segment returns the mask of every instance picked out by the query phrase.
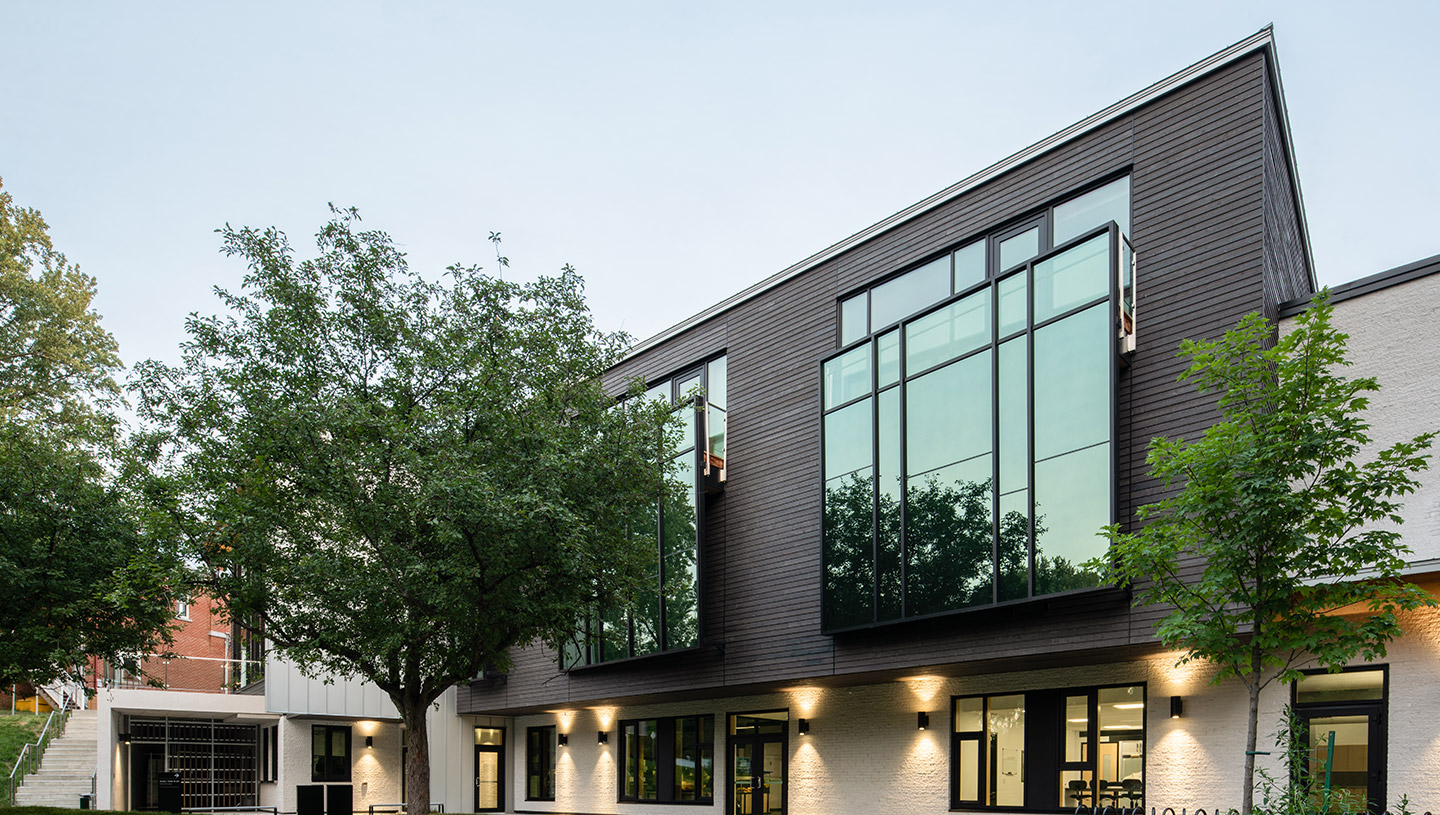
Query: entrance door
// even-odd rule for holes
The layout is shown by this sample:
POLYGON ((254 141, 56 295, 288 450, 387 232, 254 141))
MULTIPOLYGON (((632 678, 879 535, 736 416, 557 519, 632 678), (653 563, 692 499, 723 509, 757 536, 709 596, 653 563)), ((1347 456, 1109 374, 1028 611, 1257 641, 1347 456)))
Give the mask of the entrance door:
POLYGON ((1385 794, 1383 769, 1385 740, 1382 708, 1378 705, 1353 704, 1309 707, 1296 711, 1308 725, 1304 743, 1307 753, 1307 766, 1313 796, 1318 799, 1328 789, 1331 812, 1354 813, 1366 812, 1379 813, 1384 811, 1385 794))
POLYGON ((136 744, 130 746, 130 761, 132 781, 129 808, 136 810, 153 810, 159 807, 159 777, 165 771, 164 760, 164 745, 136 744))
POLYGON ((731 715, 730 728, 731 759, 730 763, 732 815, 784 815, 786 802, 788 711, 731 715))
POLYGON ((475 812, 503 811, 504 806, 504 728, 484 728, 476 727, 475 732, 475 812))

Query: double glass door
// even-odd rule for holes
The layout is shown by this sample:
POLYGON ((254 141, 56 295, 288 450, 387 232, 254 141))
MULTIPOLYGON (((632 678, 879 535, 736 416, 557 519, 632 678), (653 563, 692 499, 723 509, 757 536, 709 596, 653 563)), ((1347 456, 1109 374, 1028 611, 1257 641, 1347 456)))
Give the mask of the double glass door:
POLYGON ((786 798, 789 715, 786 709, 730 715, 727 729, 730 747, 731 815, 784 815, 786 798))

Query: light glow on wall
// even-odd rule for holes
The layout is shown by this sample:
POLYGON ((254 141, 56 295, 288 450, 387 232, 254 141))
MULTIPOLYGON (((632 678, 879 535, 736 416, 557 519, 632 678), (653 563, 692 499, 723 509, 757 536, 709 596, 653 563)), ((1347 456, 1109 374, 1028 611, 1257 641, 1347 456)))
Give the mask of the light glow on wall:
POLYGON ((595 714, 597 722, 597 730, 611 730, 614 722, 618 709, 613 707, 597 707, 589 709, 595 714))
POLYGON ((915 701, 923 706, 937 699, 945 683, 945 677, 928 675, 905 677, 898 680, 908 687, 915 701))
POLYGON ((795 715, 799 718, 812 718, 818 706, 822 693, 822 689, 818 687, 807 686, 792 688, 786 690, 790 697, 791 706, 797 710, 795 715))
MULTIPOLYGON (((1200 695, 1208 685, 1214 668, 1200 661, 1191 661, 1184 664, 1177 664, 1184 655, 1183 651, 1174 651, 1159 657, 1156 663, 1156 676, 1162 681, 1157 685, 1152 685, 1149 689, 1149 697, 1153 705, 1168 704, 1168 697, 1173 696, 1187 697, 1200 695)), ((1159 714, 1168 716, 1168 708, 1159 714)))

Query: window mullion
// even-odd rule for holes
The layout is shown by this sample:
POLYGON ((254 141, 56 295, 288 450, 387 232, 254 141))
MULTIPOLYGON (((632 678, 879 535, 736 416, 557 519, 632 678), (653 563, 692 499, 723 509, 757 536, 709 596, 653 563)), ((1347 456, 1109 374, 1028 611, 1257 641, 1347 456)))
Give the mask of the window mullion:
POLYGON ((872 336, 869 343, 871 356, 870 375, 871 426, 872 456, 871 462, 872 484, 872 538, 871 542, 872 556, 871 570, 872 605, 871 622, 880 622, 881 583, 880 554, 880 495, 881 481, 880 458, 879 385, 879 352, 878 337, 872 336))
MULTIPOLYGON (((899 374, 897 383, 894 387, 898 388, 898 476, 899 482, 898 518, 899 528, 900 618, 905 618, 910 615, 908 566, 908 532, 907 528, 908 484, 908 424, 907 339, 904 322, 896 330, 899 374)), ((876 395, 877 411, 879 399, 876 395)), ((879 609, 877 604, 877 620, 879 609)))
POLYGON ((1020 273, 1025 275, 1026 337, 1026 446, 1026 504, 1027 526, 1026 539, 1028 551, 1027 559, 1028 597, 1036 596, 1036 556, 1035 523, 1036 486, 1035 479, 1035 350, 1033 262, 1020 273))

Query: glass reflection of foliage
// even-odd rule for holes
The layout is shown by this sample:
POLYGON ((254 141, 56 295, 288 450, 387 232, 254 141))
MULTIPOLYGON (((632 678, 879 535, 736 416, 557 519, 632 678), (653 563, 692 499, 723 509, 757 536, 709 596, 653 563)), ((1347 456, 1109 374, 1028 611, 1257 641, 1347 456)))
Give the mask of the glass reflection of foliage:
POLYGON ((944 484, 934 476, 910 483, 906 501, 907 609, 910 615, 920 615, 993 602, 992 514, 990 482, 957 480, 954 484, 944 484))
MULTIPOLYGON (((663 383, 647 391, 645 399, 668 400, 672 384, 679 390, 680 405, 675 408, 681 430, 671 441, 670 484, 659 500, 639 503, 629 510, 631 535, 636 539, 636 552, 647 553, 636 567, 649 576, 626 604, 619 607, 588 611, 577 624, 577 637, 562 650, 560 661, 565 668, 694 647, 700 645, 698 529, 699 516, 697 423, 706 403, 697 400, 703 391, 698 376, 677 383, 663 383)), ((725 371, 723 357, 707 364, 707 379, 723 396, 725 371)), ((717 456, 723 458, 723 425, 718 438, 713 431, 707 443, 719 446, 717 456)))
POLYGON ((666 650, 696 646, 699 642, 697 550, 695 471, 696 464, 694 455, 683 455, 676 459, 674 468, 677 484, 672 486, 661 503, 660 515, 662 529, 664 578, 662 592, 664 598, 666 650))
MULTIPOLYGON (((647 566, 652 577, 635 597, 633 611, 634 655, 644 655, 658 652, 661 646, 660 635, 660 608, 658 560, 652 560, 647 566)), ((649 552, 658 552, 658 547, 655 510, 653 503, 642 503, 631 509, 631 535, 644 543, 643 550, 649 552)), ((626 651, 608 653, 603 657, 607 660, 626 657, 626 651)), ((623 621, 623 612, 619 615, 623 621)))
MULTIPOLYGON (((1029 597, 1028 521, 1025 512, 1011 509, 1000 516, 998 539, 993 533, 991 481, 958 480, 948 485, 933 477, 911 486, 906 499, 907 556, 905 604, 907 617, 994 603, 995 564, 998 560, 1001 597, 1029 597)), ((828 627, 837 628, 870 623, 876 590, 875 550, 872 535, 877 513, 883 539, 899 539, 900 502, 883 491, 877 500, 871 478, 857 473, 836 481, 826 489, 824 518, 826 615, 828 627)), ((1101 585, 1101 576, 1062 556, 1041 556, 1035 566, 1035 596, 1101 585)), ((880 587, 881 596, 899 597, 899 568, 889 569, 878 569, 882 581, 891 580, 893 585, 880 587)), ((1038 506, 1034 531, 1038 543, 1048 532, 1038 506)), ((898 609, 886 619, 901 616, 898 609)))
MULTIPOLYGON (((954 299, 931 292, 934 308, 894 322, 895 314, 876 324, 862 294, 842 302, 844 350, 822 362, 823 591, 824 627, 831 631, 1101 586, 1102 576, 1079 565, 1104 552, 1106 542, 1095 533, 1111 521, 1113 497, 1115 334, 1113 315, 1118 230, 1065 203, 1069 244, 1037 256, 1046 245, 1032 229, 1016 268, 990 257, 991 280, 954 266, 954 299)), ((1093 216, 1110 218, 1128 198, 1123 180, 1103 188, 1116 205, 1093 216)), ((868 291, 872 311, 877 293, 905 287, 883 281, 868 291)), ((894 314, 915 312, 925 304, 917 300, 894 314)), ((978 270, 984 249, 974 249, 978 270)))
POLYGON ((837 628, 867 623, 872 620, 875 582, 873 541, 874 501, 873 480, 867 475, 853 473, 846 477, 833 480, 826 488, 824 507, 824 589, 826 622, 829 627, 837 628))

